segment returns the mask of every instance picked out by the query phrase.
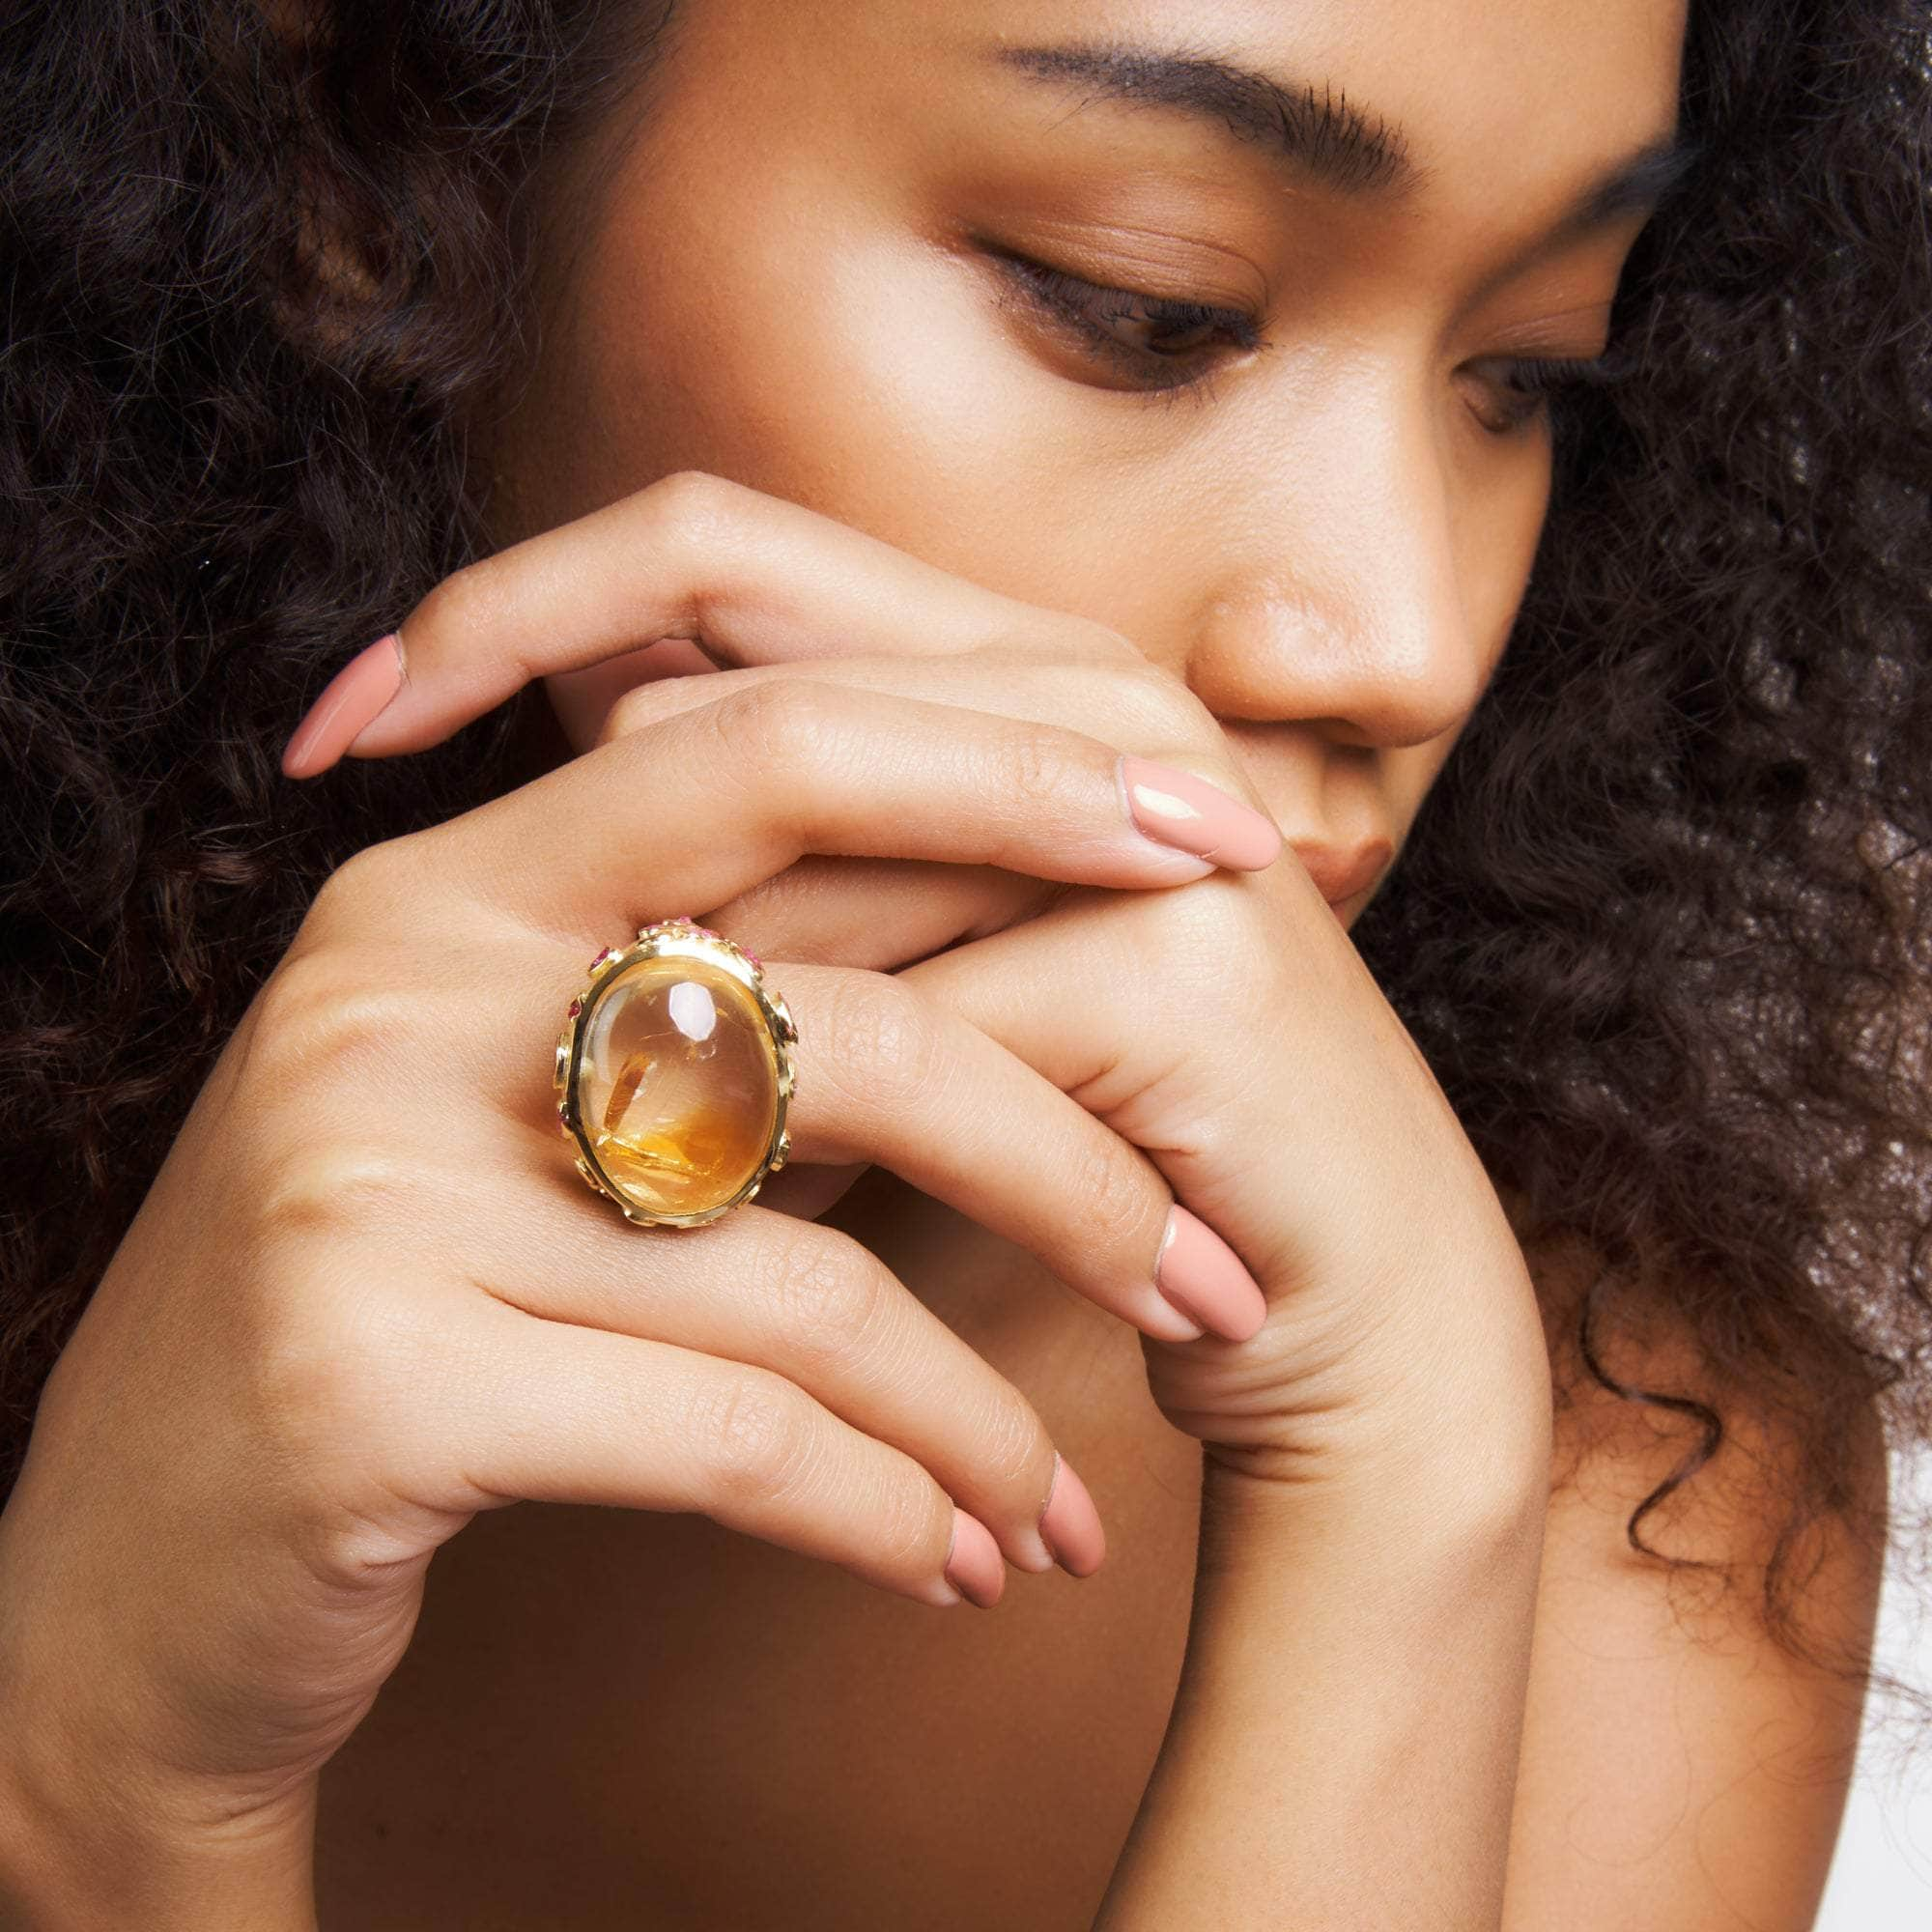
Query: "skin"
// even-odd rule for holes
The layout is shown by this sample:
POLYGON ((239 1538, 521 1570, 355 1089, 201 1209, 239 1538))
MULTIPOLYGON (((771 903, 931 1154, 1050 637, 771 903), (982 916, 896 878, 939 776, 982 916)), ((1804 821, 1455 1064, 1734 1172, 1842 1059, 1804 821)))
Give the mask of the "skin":
MULTIPOLYGON (((1261 800, 1290 832, 1388 828, 1400 840, 1498 659, 1537 541, 1547 492, 1547 438, 1481 428, 1483 358, 1596 354, 1639 213, 1542 255, 1535 243, 1574 183, 1672 126, 1682 11, 1674 6, 696 6, 640 115, 620 117, 553 191, 544 353, 493 451, 505 534, 559 524, 688 465, 833 514, 978 582, 1130 637, 1213 711, 1261 800), (1399 207, 1372 208, 1283 182, 1260 148, 1180 115, 1097 102, 987 68, 979 49, 1169 27, 1172 39, 1334 84, 1406 129, 1429 186, 1399 207), (1210 302, 1269 292, 1267 350, 1223 359, 1208 392, 1147 399, 1020 309, 959 237, 963 225, 1098 280, 1210 302)), ((1133 1339, 1094 1319, 1037 1266, 889 1177, 875 1174, 839 1218, 1052 1416, 1067 1454, 1093 1471, 1114 1554, 1079 1586, 1033 1584, 972 1651, 710 1524, 500 1519, 460 1548, 423 1642, 348 1756, 334 1874, 359 1913, 406 1883, 400 1859, 365 1861, 382 1830, 416 1848, 432 1821, 450 1844, 418 1913, 491 1828, 419 1778, 437 1714, 464 1707, 480 1662, 469 1632, 491 1612, 492 1736, 540 1740, 557 1709, 658 1710, 659 1721, 598 1730, 601 1771, 561 1781, 491 1886, 514 1888, 520 1914, 596 1882, 573 1849, 623 1833, 623 1869, 704 1901, 763 1897, 720 1817, 744 1819, 773 1873, 812 1874, 814 1923, 1082 1923, 1138 1804, 1166 1724, 1187 1631, 1197 1454, 1148 1404, 1133 1339), (908 1755, 945 1738, 940 1783, 900 1775, 908 1755), (676 1601, 623 1586, 633 1572, 682 1577, 676 1601)), ((1823 1880, 1857 1705, 1722 1618, 1681 1621, 1655 1576, 1621 1548, 1623 1517, 1674 1462, 1679 1446, 1584 1398, 1565 1435, 1590 1443, 1588 1479, 1563 1490, 1552 1513, 1511 1921, 1801 1924, 1823 1880)), ((930 876, 894 870, 851 889, 832 867, 738 910, 737 927, 775 946, 813 915, 849 952, 886 900, 918 932, 930 876)), ((1867 1552, 1837 1546, 1821 1578, 1829 1634, 1855 1641, 1870 1618, 1867 1552)), ((552 682, 580 738, 646 661, 552 682)), ((523 1771, 475 1767, 528 1820, 523 1771)), ((1742 1592, 1761 1550, 1732 1528, 1742 1592)))
MULTIPOLYGON (((1676 1445, 1584 1399, 1568 1408, 1548 1515, 1548 1364, 1516 1251, 1294 866, 1125 898, 1151 880, 983 843, 954 852, 832 844, 692 907, 777 960, 811 1041, 817 969, 892 969, 936 1008, 988 1034, 1140 1150, 1185 1142, 1184 1099, 1137 1067, 1174 1037, 1217 1071, 1193 1104, 1227 1108, 1253 1012, 1292 1028, 1311 1115, 1358 1094, 1351 1154, 1381 1185, 1341 1220, 1377 1221, 1392 1187, 1460 1262, 1445 1277, 1401 1240, 1334 1249, 1311 1282, 1377 1281, 1387 1310, 1285 1292, 1293 1246, 1252 1199, 1317 1168, 1316 1149, 1160 1169, 1240 1246, 1270 1296, 1267 1426, 1241 1410, 1232 1344, 1163 1349, 1066 1284, 1073 1258, 953 1178, 870 1170, 856 1080, 772 1200, 857 1236, 940 1321, 1018 1390, 1095 1492, 1111 1552, 1095 1576, 1021 1577, 990 1617, 930 1616, 780 1534, 760 1542, 698 1515, 567 1507, 485 1513, 443 1550, 406 1657, 321 1776, 315 1880, 326 1924, 1174 1926, 1261 1922, 1802 1926, 1824 1877, 1858 1703, 1713 1610, 1700 1628, 1620 1548, 1622 1517, 1674 1459, 1676 1445), (1129 957, 1185 957, 1181 904, 1210 906, 1257 999, 1214 1006, 1211 976, 1169 969, 1188 998, 1138 1008, 1121 976, 1066 1006, 1096 948, 1130 930, 1129 957)), ((1594 356, 1639 213, 1540 247, 1584 184, 1672 127, 1682 16, 1672 6, 1195 8, 1187 45, 1332 84, 1404 128, 1425 181, 1385 204, 1288 183, 1258 144, 1175 111, 1101 101, 987 62, 988 45, 1177 32, 1174 12, 1084 5, 800 7, 691 0, 652 84, 539 184, 540 352, 483 436, 504 557, 404 620, 411 683, 356 753, 406 753, 545 672, 570 752, 645 785, 626 748, 665 745, 714 693, 810 682, 883 724, 905 697, 1078 729, 1244 789, 1292 838, 1401 839, 1496 665, 1535 551, 1549 475, 1544 429, 1506 426, 1510 356, 1594 356), (1209 384, 1150 397, 1026 300, 982 246, 985 235, 1098 281, 1262 313, 1263 347, 1212 355, 1209 384), (798 504, 1012 603, 997 611, 761 506, 798 504), (696 470, 747 490, 666 497, 655 480, 696 470), (664 643, 698 632, 720 669, 664 643)), ((1856 1642, 1871 1622, 1872 1552, 1825 1538, 1814 1590, 1827 1634, 1856 1642)), ((400 919, 431 876, 393 867, 339 897, 311 946, 400 919)), ((1746 1602, 1758 1547, 1747 1479, 1711 1482, 1746 1602)), ((66 1385, 82 1391, 143 1296, 110 1295, 66 1385)), ((555 856, 603 792, 585 784, 519 853, 555 856)), ((630 1270, 621 1226, 579 1276, 630 1270)), ((617 813, 585 870, 643 836, 617 813)), ((1535 1258, 1547 1306, 1566 1293, 1555 1256, 1535 1258)), ((245 1054, 209 1117, 246 1090, 245 1054)), ((438 850, 473 868, 477 835, 438 850)))

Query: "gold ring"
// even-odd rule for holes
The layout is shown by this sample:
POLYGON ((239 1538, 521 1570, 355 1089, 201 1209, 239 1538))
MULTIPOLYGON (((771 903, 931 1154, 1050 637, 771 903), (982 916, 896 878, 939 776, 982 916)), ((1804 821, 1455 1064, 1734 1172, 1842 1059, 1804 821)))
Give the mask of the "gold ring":
POLYGON ((642 927, 635 944, 598 953, 586 987, 571 1002, 556 1054, 554 1085, 561 1128, 578 1145, 578 1172, 639 1226, 696 1227, 712 1221, 754 1198, 767 1175, 782 1167, 790 1148, 784 1121, 794 1088, 795 1026, 782 999, 765 985, 762 963, 728 940, 683 918, 642 927))

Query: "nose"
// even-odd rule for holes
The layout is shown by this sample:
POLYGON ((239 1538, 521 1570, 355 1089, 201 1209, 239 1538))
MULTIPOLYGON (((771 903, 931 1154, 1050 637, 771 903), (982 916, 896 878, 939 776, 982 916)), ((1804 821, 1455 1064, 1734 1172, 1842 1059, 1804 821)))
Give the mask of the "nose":
POLYGON ((1385 749, 1419 745, 1461 726, 1482 694, 1494 653, 1469 613, 1471 588, 1486 611, 1497 601, 1467 579, 1472 569, 1508 570, 1515 546, 1499 543, 1473 557, 1433 412, 1371 378, 1334 388, 1312 409, 1306 396, 1273 427, 1266 462, 1244 463, 1238 486, 1219 503, 1225 539, 1212 546, 1213 567, 1188 633, 1187 681, 1206 704, 1223 719, 1306 722, 1338 743, 1385 749))

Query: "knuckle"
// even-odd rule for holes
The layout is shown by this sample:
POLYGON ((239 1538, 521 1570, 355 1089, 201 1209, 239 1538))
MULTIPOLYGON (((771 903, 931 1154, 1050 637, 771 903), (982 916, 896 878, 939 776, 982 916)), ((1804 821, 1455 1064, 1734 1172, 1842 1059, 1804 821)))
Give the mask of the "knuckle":
POLYGON ((1144 1236, 1152 1208, 1164 1212, 1168 1198, 1165 1188, 1151 1179, 1120 1143, 1112 1147, 1099 1140, 1084 1140, 1075 1154, 1065 1200, 1074 1217, 1066 1232, 1080 1254, 1091 1257, 1118 1254, 1124 1239, 1136 1252, 1146 1247, 1144 1236))
POLYGON ((274 1416, 283 1435, 323 1442, 343 1439, 344 1425, 384 1401, 380 1389, 389 1386, 386 1353, 372 1345, 364 1328, 336 1310, 334 1295, 311 1278, 298 1277, 309 1293, 286 1299, 279 1318, 266 1331, 255 1356, 255 1389, 265 1413, 274 1416))
POLYGON ((774 766, 785 769, 802 781, 835 758, 856 724, 864 722, 868 701, 856 694, 805 675, 770 679, 756 688, 765 699, 764 716, 777 740, 768 748, 774 766))
MULTIPOLYGON (((1147 895, 1133 907, 1133 917, 1117 938, 1122 950, 1122 983, 1130 989, 1136 1036, 1147 1040, 1253 1040, 1258 1026, 1272 1026, 1282 997, 1282 935, 1278 921, 1270 923, 1264 898, 1246 890, 1246 881, 1215 874, 1189 886, 1185 892, 1147 895), (1139 971, 1139 962, 1159 960, 1158 973, 1139 971)), ((1255 1055, 1256 1065, 1265 1065, 1266 1055, 1255 1055)))
POLYGON ((700 547, 720 524, 740 511, 747 491, 718 474, 696 469, 680 469, 658 478, 638 493, 637 506, 649 523, 653 540, 672 549, 700 547))
POLYGON ((848 722, 848 706, 828 687, 810 678, 768 678, 731 693, 713 708, 712 722, 747 776, 779 777, 803 787, 835 757, 837 741, 848 722))
POLYGON ((284 1038, 304 1037, 319 1021, 348 982, 335 949, 319 946, 292 951, 276 966, 256 995, 253 1007, 257 1037, 277 1044, 284 1038))
POLYGON ((638 501, 668 526, 702 526, 731 512, 745 488, 710 469, 671 469, 638 491, 638 501))
POLYGON ((601 747, 618 740, 635 736, 659 722, 663 707, 663 696, 654 684, 645 684, 626 690, 612 701, 598 729, 596 743, 601 747))
POLYGON ((1031 1404, 1009 1383, 1002 1382, 988 1394, 985 1411, 976 1432, 974 1467, 997 1492, 1026 1498, 1029 1508, 1044 1498, 1054 1452, 1047 1430, 1031 1404))
POLYGON ((768 1250, 757 1285, 794 1379, 811 1387, 832 1370, 848 1378, 856 1365, 872 1352, 871 1342, 889 1322, 892 1305, 888 1275, 857 1244, 832 1240, 815 1229, 781 1234, 768 1250))
POLYGON ((344 949, 319 946, 285 957, 257 996, 253 1052, 263 1057, 268 1091, 287 1099, 298 1088, 361 1072, 393 1070, 398 1043, 418 1021, 410 994, 387 976, 355 964, 344 949))
POLYGON ((367 1235, 410 1227, 420 1211, 417 1186, 408 1165, 394 1151, 376 1145, 304 1136, 288 1152, 263 1159, 255 1176, 253 1223, 260 1245, 295 1257, 313 1251, 318 1237, 352 1233, 367 1235))
POLYGON ((812 1058, 837 1071, 839 1079, 860 1081, 871 1108, 889 1111, 924 1093, 940 1073, 940 1042, 932 1017, 913 990, 889 976, 855 972, 839 978, 814 1029, 820 1042, 812 1058))
POLYGON ((372 1522, 390 1492, 392 1471, 411 1460, 421 1418, 435 1406, 425 1392, 437 1386, 440 1346, 409 1297, 380 1293, 372 1275, 351 1280, 330 1269, 283 1278, 299 1282, 301 1293, 286 1293, 253 1354, 249 1399, 257 1408, 256 1439, 275 1444, 297 1546, 315 1574, 350 1581, 384 1553, 372 1522))
POLYGON ((401 877, 408 866, 407 838, 368 844, 348 857, 325 879, 312 901, 303 924, 307 932, 330 934, 367 921, 370 916, 394 903, 401 877))
POLYGON ((1000 784, 1013 816, 1036 821, 1065 817, 1073 777, 1069 735, 1046 726, 1022 726, 1009 734, 1000 784))
POLYGON ((941 1558, 945 1553, 944 1529, 935 1537, 936 1521, 949 1525, 952 1507, 927 1473, 909 1458, 883 1475, 867 1504, 872 1553, 891 1573, 916 1576, 934 1567, 935 1542, 941 1558))
POLYGON ((724 1502, 767 1504, 781 1497, 799 1481, 810 1462, 814 1432, 808 1398, 779 1376, 756 1370, 740 1370, 699 1400, 693 1420, 693 1438, 715 1497, 724 1502))
POLYGON ((1163 966, 1189 998, 1219 989, 1237 999, 1252 993, 1260 969, 1270 958, 1268 931, 1254 895, 1244 890, 1244 880, 1216 874, 1199 882, 1204 891, 1162 895, 1147 909, 1162 951, 1163 966))
POLYGON ((1121 675, 1120 688, 1122 700, 1133 708, 1135 725, 1144 735, 1141 741, 1170 750, 1201 748, 1210 752, 1217 764, 1230 769, 1224 732, 1210 711, 1179 675, 1144 658, 1121 675))
POLYGON ((496 554, 475 560, 451 573, 431 589, 405 623, 405 632, 419 637, 426 632, 438 638, 460 639, 493 628, 503 618, 509 588, 509 574, 496 554))

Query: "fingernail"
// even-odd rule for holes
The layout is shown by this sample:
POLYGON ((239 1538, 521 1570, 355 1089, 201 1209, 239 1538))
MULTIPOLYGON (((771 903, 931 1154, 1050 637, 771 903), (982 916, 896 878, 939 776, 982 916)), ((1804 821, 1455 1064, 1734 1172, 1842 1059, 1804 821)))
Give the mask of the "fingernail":
POLYGON ((312 706, 284 749, 281 769, 292 780, 313 777, 334 765, 352 744, 395 696, 403 681, 399 639, 392 633, 367 647, 337 673, 312 706))
POLYGON ((978 1607, 991 1607, 1003 1593, 1006 1565, 992 1533, 975 1518, 955 1507, 952 1544, 944 1573, 948 1581, 978 1607))
POLYGON ((1207 1331, 1159 1292, 1157 1284, 1136 1293, 1131 1313, 1137 1326, 1151 1339, 1174 1344, 1184 1344, 1200 1340, 1207 1331))
POLYGON ((1038 1522, 1039 1532, 1057 1562, 1073 1576, 1083 1577, 1095 1572, 1105 1557, 1105 1536, 1097 1512, 1084 1483, 1066 1461, 1057 1456, 1055 1473, 1047 1504, 1038 1522))
POLYGON ((1129 816, 1145 837, 1221 866, 1241 869, 1258 869, 1272 864, 1283 847, 1282 836, 1268 818, 1192 773, 1133 756, 1122 756, 1120 771, 1129 816))
POLYGON ((1172 1208, 1154 1270, 1155 1282, 1164 1297, 1182 1313, 1225 1339, 1243 1342, 1258 1332, 1267 1317, 1265 1296, 1248 1270, 1224 1240, 1197 1217, 1178 1204, 1172 1208))

